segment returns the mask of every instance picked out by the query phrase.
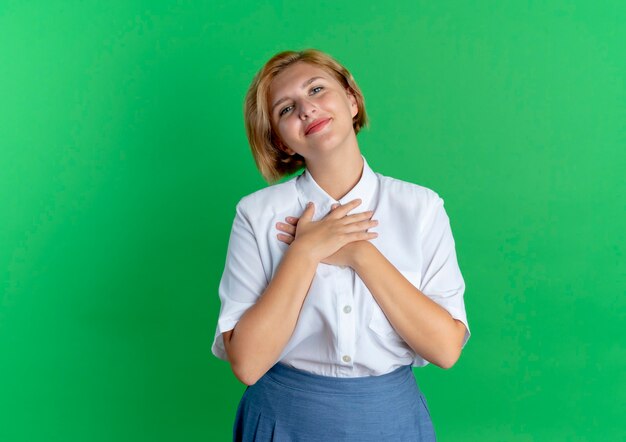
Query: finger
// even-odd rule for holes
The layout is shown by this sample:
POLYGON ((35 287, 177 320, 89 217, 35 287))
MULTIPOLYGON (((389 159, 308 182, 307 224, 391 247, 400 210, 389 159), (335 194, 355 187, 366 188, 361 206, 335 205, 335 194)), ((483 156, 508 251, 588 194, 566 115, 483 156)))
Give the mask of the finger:
POLYGON ((378 220, 363 220, 365 221, 360 221, 348 224, 344 227, 344 231, 348 233, 363 231, 374 228, 378 225, 378 220))
POLYGON ((283 243, 291 244, 294 238, 282 234, 278 234, 277 237, 280 241, 285 242, 283 243))
POLYGON ((289 223, 293 225, 297 225, 299 218, 289 216, 291 217, 286 217, 285 220, 289 223))
POLYGON ((336 219, 346 216, 348 212, 356 207, 362 203, 362 199, 356 199, 344 204, 346 205, 341 205, 331 212, 330 216, 336 219))
POLYGON ((289 234, 294 235, 296 230, 295 226, 279 222, 275 224, 277 228, 278 229, 289 234))
POLYGON ((347 235, 347 242, 351 242, 356 241, 373 239, 379 236, 377 232, 367 232, 361 231, 359 232, 354 232, 347 235))
POLYGON ((309 202, 300 218, 302 220, 311 221, 315 211, 315 207, 313 202, 309 202))
POLYGON ((369 210, 371 211, 362 212, 354 214, 348 215, 342 219, 345 220, 345 224, 349 224, 355 222, 371 219, 374 214, 374 210, 369 210))

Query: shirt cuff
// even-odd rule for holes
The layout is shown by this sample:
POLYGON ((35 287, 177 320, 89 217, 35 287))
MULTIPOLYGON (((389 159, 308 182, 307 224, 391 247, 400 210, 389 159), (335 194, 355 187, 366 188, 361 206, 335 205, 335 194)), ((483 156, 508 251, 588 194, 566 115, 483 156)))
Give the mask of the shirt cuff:
POLYGON ((223 360, 228 361, 228 357, 224 345, 223 337, 222 333, 233 329, 239 320, 239 317, 235 318, 231 317, 229 318, 221 318, 218 320, 218 324, 212 346, 212 353, 218 358, 223 360))

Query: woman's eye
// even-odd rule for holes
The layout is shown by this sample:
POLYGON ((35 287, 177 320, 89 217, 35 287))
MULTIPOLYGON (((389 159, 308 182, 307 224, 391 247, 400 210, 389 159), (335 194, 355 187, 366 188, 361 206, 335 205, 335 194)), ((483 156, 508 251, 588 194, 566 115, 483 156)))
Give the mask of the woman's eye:
POLYGON ((285 108, 280 111, 279 116, 282 116, 285 112, 285 111, 291 107, 292 106, 289 106, 285 108))
MULTIPOLYGON (((287 110, 291 108, 293 106, 289 106, 284 108, 279 112, 279 116, 281 116, 285 114, 287 110)), ((315 91, 319 89, 323 89, 323 87, 322 86, 319 86, 312 88, 311 91, 315 91)), ((317 93, 316 91, 315 93, 317 93)))

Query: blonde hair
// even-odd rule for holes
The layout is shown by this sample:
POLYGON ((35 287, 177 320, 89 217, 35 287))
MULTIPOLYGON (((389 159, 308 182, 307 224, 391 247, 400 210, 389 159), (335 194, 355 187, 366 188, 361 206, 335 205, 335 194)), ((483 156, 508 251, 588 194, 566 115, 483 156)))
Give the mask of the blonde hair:
POLYGON ((268 100, 271 82, 279 73, 289 66, 297 62, 305 62, 323 69, 331 75, 356 98, 358 113, 353 119, 353 127, 356 135, 360 129, 368 124, 363 95, 350 72, 336 60, 327 54, 315 49, 307 49, 300 51, 283 51, 273 56, 255 76, 246 94, 244 105, 244 121, 247 136, 256 165, 264 179, 271 185, 283 177, 292 174, 305 166, 305 159, 298 154, 289 155, 280 148, 283 144, 273 128, 268 100))

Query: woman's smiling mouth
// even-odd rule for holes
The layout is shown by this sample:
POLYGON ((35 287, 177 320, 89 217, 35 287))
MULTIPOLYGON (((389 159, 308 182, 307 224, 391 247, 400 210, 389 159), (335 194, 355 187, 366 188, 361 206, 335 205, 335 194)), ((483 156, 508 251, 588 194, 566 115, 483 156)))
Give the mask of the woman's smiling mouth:
POLYGON ((305 135, 309 135, 318 132, 328 125, 331 119, 329 118, 325 118, 327 119, 322 119, 311 124, 305 133, 305 135))

